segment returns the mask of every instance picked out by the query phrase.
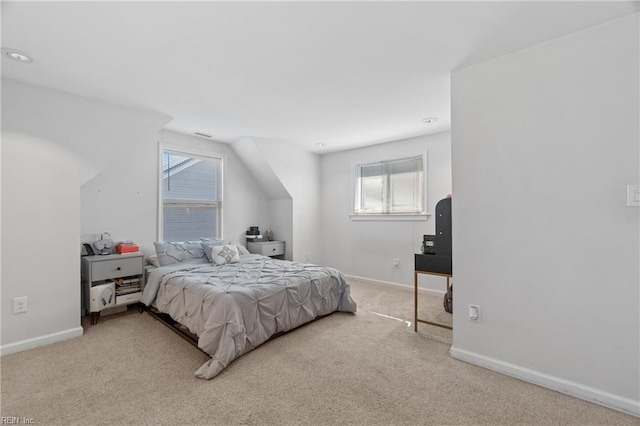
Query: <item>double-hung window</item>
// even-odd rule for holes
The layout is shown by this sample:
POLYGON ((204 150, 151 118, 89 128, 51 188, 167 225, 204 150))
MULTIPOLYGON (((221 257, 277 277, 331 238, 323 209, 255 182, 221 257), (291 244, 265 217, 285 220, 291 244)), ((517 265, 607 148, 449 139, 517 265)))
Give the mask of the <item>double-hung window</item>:
POLYGON ((198 240, 202 237, 211 238, 221 238, 222 212, 222 178, 223 158, 196 154, 168 149, 161 149, 162 159, 160 230, 160 238, 166 241, 193 241, 198 240))
POLYGON ((417 217, 426 215, 425 204, 425 158, 422 154, 414 157, 397 159, 372 163, 354 165, 354 202, 352 218, 366 218, 403 216, 408 217, 417 217))

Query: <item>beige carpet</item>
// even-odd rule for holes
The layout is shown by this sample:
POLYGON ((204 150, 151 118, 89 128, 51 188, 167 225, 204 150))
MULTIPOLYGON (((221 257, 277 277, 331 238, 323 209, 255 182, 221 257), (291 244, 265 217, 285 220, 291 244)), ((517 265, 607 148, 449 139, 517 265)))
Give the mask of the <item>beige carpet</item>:
MULTIPOLYGON (((87 327, 83 337, 1 357, 1 415, 31 418, 38 425, 60 424, 99 425, 138 424, 280 424, 426 425, 430 424, 515 425, 639 425, 639 419, 452 359, 448 354, 452 332, 422 324, 417 334, 405 322, 412 319, 412 292, 354 282, 351 293, 360 306, 357 314, 334 314, 275 339, 235 361, 211 382, 195 378, 192 373, 208 358, 147 314, 129 313, 101 319, 98 325, 87 327)), ((431 298, 432 307, 422 298, 423 318, 441 307, 440 298, 431 298)))

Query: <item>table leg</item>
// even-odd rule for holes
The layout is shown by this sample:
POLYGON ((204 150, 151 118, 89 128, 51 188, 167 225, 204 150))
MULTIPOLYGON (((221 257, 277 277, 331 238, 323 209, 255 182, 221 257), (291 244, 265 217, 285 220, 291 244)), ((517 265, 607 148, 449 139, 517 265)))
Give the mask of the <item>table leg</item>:
POLYGON ((418 330, 418 279, 418 275, 415 271, 414 274, 414 331, 417 332, 418 330))
POLYGON ((420 322, 444 328, 448 329, 452 329, 452 326, 422 319, 418 319, 418 275, 420 274, 435 275, 443 277, 446 277, 446 282, 447 290, 451 289, 451 276, 449 275, 438 273, 433 273, 422 271, 415 270, 414 273, 414 331, 417 332, 418 330, 418 322, 420 322))

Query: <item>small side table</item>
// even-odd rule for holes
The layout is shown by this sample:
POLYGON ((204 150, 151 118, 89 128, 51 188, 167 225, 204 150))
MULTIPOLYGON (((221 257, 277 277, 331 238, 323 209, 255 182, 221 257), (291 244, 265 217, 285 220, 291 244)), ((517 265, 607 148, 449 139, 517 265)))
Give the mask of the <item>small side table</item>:
POLYGON ((424 323, 448 329, 452 329, 452 326, 445 324, 425 320, 418 318, 418 275, 421 274, 437 276, 446 278, 446 291, 450 289, 452 276, 451 269, 451 258, 449 257, 428 255, 420 255, 416 254, 416 267, 414 270, 414 331, 418 332, 418 322, 424 323))
POLYGON ((247 242, 247 248, 250 253, 263 255, 278 259, 284 260, 285 250, 285 241, 265 241, 261 242, 247 242))

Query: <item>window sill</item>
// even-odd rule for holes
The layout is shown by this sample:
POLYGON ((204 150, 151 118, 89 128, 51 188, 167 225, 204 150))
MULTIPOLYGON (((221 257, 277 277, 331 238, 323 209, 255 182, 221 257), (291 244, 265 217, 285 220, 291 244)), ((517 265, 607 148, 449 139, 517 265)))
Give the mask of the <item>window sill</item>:
POLYGON ((351 221, 426 221, 428 217, 432 213, 427 213, 425 214, 371 214, 365 215, 349 214, 351 221))

